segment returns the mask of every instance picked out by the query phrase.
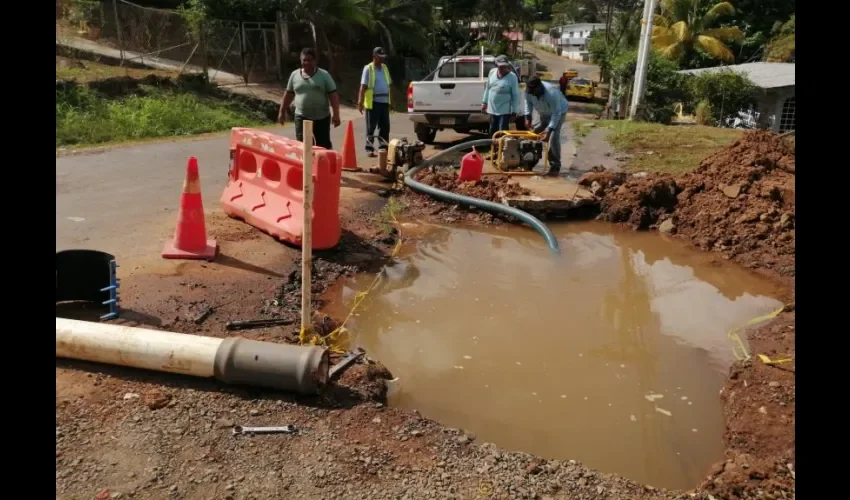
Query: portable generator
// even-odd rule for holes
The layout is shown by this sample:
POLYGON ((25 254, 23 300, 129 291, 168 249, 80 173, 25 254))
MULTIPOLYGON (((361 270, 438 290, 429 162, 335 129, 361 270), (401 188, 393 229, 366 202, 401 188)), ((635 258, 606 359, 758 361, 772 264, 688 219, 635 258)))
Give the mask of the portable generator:
POLYGON ((542 159, 544 163, 544 169, 548 169, 548 149, 542 140, 540 135, 529 131, 508 131, 498 131, 493 137, 492 153, 490 157, 492 166, 501 173, 509 175, 534 175, 533 169, 542 159))

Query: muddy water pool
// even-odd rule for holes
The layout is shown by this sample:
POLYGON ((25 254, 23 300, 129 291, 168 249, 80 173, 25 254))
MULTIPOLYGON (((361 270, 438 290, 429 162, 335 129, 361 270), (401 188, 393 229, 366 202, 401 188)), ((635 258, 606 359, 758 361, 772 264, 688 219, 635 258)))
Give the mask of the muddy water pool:
MULTIPOLYGON (((714 255, 700 253, 654 234, 637 233, 601 223, 574 223, 551 226, 561 243, 562 255, 551 257, 538 234, 516 227, 489 230, 407 224, 405 230, 422 234, 416 243, 405 247, 348 325, 356 343, 385 364, 398 379, 391 385, 390 404, 418 410, 425 416, 474 433, 479 440, 553 459, 575 459, 604 472, 616 473, 657 487, 690 488, 696 485, 714 462, 723 459, 723 420, 719 395, 734 355, 727 331, 781 306, 773 286, 714 255)), ((373 277, 361 276, 339 287, 340 305, 350 304, 355 291, 366 287, 373 277)))

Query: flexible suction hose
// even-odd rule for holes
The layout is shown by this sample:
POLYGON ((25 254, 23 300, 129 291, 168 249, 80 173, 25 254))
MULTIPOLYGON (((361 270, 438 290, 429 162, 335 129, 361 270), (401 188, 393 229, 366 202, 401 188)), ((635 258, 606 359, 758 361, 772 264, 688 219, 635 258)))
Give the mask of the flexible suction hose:
POLYGON ((429 195, 440 200, 450 202, 472 206, 488 212, 508 215, 516 218, 526 223, 543 236, 551 252, 556 254, 560 253, 559 245, 555 237, 548 227, 540 220, 524 211, 505 205, 441 190, 421 183, 414 179, 414 175, 420 170, 430 166, 444 156, 477 146, 488 146, 492 143, 490 139, 481 139, 460 144, 439 152, 407 172, 404 177, 404 184, 412 189, 429 195))

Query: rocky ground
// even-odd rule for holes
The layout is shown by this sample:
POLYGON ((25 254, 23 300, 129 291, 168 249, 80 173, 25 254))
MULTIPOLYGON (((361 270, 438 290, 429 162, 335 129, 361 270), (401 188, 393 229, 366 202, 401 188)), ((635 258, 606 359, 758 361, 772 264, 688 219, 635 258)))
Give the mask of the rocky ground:
MULTIPOLYGON (((794 488, 794 362, 772 366, 755 359, 735 366, 722 393, 727 421, 727 461, 718 465, 699 488, 688 492, 671 492, 588 469, 575 461, 547 461, 522 453, 507 453, 463 430, 446 428, 415 413, 386 407, 384 380, 392 376, 374 359, 351 367, 319 397, 305 397, 248 388, 230 387, 211 381, 62 360, 56 365, 56 499, 122 498, 251 499, 304 498, 554 498, 577 499, 793 498, 794 488), (295 435, 232 436, 233 425, 278 425, 293 424, 299 431, 295 435)), ((121 323, 222 337, 232 334, 223 327, 228 320, 279 317, 296 319, 299 303, 298 254, 240 223, 213 213, 207 221, 211 236, 230 243, 227 254, 213 263, 124 263, 121 323), (202 321, 197 320, 210 306, 214 310, 202 321)), ((720 238, 707 247, 758 269, 758 261, 744 256, 774 257, 764 271, 792 287, 793 267, 793 205, 786 206, 787 194, 763 189, 781 168, 768 167, 772 152, 751 158, 731 147, 729 155, 759 178, 744 177, 738 196, 720 205, 705 204, 713 225, 736 219, 756 206, 769 217, 739 224, 766 224, 781 236, 758 238, 754 247, 720 238), (741 206, 713 222, 718 206, 724 209, 736 202, 741 206), (758 204, 769 199, 777 213, 758 204), (768 197, 751 202, 764 191, 768 197)), ((344 241, 336 251, 317 254, 314 293, 316 300, 340 300, 328 286, 343 274, 375 271, 398 241, 379 197, 346 189, 343 196, 344 241)), ((683 201, 646 210, 657 215, 645 228, 672 220, 676 233, 700 245, 700 220, 687 200, 711 199, 739 180, 710 158, 700 169, 714 183, 696 190, 696 180, 673 179, 683 201)), ((774 321, 750 333, 751 352, 778 358, 794 357, 794 306, 774 321)), ((633 210, 647 207, 641 189, 650 179, 597 178, 609 207, 619 199, 635 200, 633 210)), ((246 331, 239 334, 252 339, 282 342, 296 341, 297 325, 246 331)), ((317 314, 313 325, 322 332, 336 326, 336 321, 317 314)), ((434 217, 464 209, 432 206, 434 217)), ((84 318, 86 311, 57 309, 57 314, 84 318)), ((475 195, 492 191, 478 186, 475 195)))

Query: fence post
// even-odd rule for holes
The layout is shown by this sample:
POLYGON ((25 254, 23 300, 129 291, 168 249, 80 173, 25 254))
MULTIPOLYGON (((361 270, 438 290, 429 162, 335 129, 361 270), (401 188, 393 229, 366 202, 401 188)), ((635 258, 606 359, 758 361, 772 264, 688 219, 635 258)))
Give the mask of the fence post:
POLYGON ((275 50, 278 79, 282 81, 284 76, 282 65, 282 52, 289 52, 288 27, 284 19, 281 11, 276 11, 276 18, 275 41, 275 50))
POLYGON ((120 55, 120 66, 123 66, 124 59, 125 57, 123 48, 123 44, 121 32, 121 27, 119 19, 118 10, 118 0, 112 0, 114 17, 116 28, 117 39, 120 55))
POLYGON ((206 32, 208 27, 206 19, 202 19, 200 25, 198 41, 202 60, 202 66, 204 81, 208 82, 210 81, 208 60, 207 41, 206 32))
POLYGON ((248 66, 246 60, 247 48, 246 46, 247 42, 247 38, 244 25, 245 25, 245 21, 240 21, 239 24, 240 46, 241 59, 242 65, 242 70, 244 83, 247 84, 249 79, 248 70, 248 66))

